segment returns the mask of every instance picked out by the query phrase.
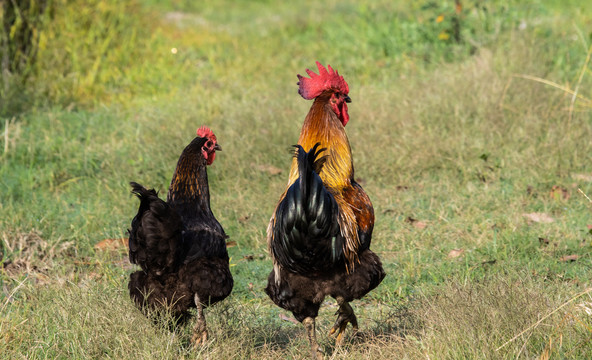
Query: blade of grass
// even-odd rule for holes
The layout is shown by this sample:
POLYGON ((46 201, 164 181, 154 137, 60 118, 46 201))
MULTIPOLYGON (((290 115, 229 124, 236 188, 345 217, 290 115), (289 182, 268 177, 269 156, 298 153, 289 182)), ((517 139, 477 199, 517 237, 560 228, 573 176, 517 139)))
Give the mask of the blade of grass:
POLYGON ((582 81, 588 65, 592 52, 592 47, 591 45, 587 53, 586 59, 580 73, 577 84, 576 85, 572 97, 569 110, 569 117, 568 130, 569 128, 570 123, 571 125, 573 110, 575 105, 575 101, 582 81))
POLYGON ((567 305, 571 303, 582 296, 592 292, 592 288, 589 288, 584 291, 573 297, 540 319, 535 323, 525 329, 497 348, 496 351, 498 351, 517 339, 525 333, 535 328, 539 325, 546 319, 567 305))

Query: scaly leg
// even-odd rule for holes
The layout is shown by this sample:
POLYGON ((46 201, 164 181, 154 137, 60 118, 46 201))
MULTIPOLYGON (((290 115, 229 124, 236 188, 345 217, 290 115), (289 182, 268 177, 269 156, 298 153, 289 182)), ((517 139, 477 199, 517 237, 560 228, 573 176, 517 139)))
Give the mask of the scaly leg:
POLYGON ((302 322, 306 329, 311 348, 312 360, 319 360, 323 359, 323 356, 316 339, 315 324, 315 319, 311 317, 306 317, 302 322))
POLYGON ((336 341, 336 346, 342 345, 344 340, 344 333, 348 323, 351 323, 355 334, 358 330, 358 326, 357 319, 352 308, 349 303, 344 300, 344 298, 340 296, 336 298, 339 308, 336 314, 338 317, 334 325, 330 331, 330 335, 331 335, 338 331, 336 341))
POLYGON ((208 335, 206 326, 206 322, 205 317, 203 311, 203 307, 198 295, 195 293, 194 301, 196 305, 197 309, 197 320, 193 330, 193 335, 191 341, 195 345, 193 346, 204 345, 207 341, 208 335))

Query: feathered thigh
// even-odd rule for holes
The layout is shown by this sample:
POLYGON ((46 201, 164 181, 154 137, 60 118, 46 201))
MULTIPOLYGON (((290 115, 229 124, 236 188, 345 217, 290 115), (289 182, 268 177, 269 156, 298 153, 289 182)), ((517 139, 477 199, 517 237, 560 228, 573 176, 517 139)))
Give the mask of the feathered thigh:
POLYGON ((215 258, 201 258, 182 266, 178 272, 158 276, 142 271, 136 271, 130 275, 129 289, 131 298, 145 312, 149 309, 154 310, 169 307, 174 316, 184 315, 191 308, 195 308, 194 295, 197 294, 204 306, 213 304, 227 297, 231 292, 233 285, 233 279, 230 272, 227 259, 215 258))
POLYGON ((296 319, 300 321, 307 317, 317 317, 320 305, 326 296, 336 297, 342 297, 348 302, 359 299, 378 286, 385 276, 381 261, 375 253, 368 249, 359 254, 359 261, 352 272, 348 273, 342 263, 331 271, 311 276, 304 276, 284 270, 281 271, 279 285, 275 279, 275 269, 270 273, 265 291, 275 304, 284 309, 292 312, 296 319))

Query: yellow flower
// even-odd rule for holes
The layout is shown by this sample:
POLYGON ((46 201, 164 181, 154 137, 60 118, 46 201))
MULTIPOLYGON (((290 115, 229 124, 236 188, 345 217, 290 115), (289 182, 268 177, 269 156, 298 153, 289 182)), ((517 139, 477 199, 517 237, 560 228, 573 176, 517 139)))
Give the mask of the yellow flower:
POLYGON ((446 33, 448 32, 442 31, 438 36, 439 39, 442 40, 448 40, 450 38, 450 34, 446 33))
POLYGON ((444 19, 444 15, 439 15, 436 19, 436 23, 441 23, 444 19))

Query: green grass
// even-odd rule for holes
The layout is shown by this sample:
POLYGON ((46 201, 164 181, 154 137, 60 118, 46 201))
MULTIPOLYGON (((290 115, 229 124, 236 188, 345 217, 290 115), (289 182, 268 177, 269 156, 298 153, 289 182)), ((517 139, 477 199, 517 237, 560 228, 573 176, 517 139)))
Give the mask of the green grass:
POLYGON ((318 60, 336 67, 350 84, 350 122, 347 127, 355 161, 356 175, 375 204, 376 222, 372 247, 382 259, 388 275, 380 286, 354 305, 362 328, 358 337, 347 336, 345 347, 337 348, 327 334, 334 320, 335 303, 327 300, 318 319, 319 342, 326 353, 336 359, 429 359, 591 358, 592 348, 591 294, 575 297, 590 288, 592 204, 578 190, 592 196, 592 106, 592 65, 585 60, 591 44, 591 7, 587 2, 543 0, 529 2, 463 2, 462 14, 455 20, 454 2, 372 2, 340 1, 299 3, 207 1, 133 2, 95 1, 86 5, 55 0, 53 17, 43 30, 37 62, 19 98, 4 92, 0 132, 0 348, 2 358, 305 358, 309 351, 304 329, 278 317, 285 312, 272 304, 263 291, 270 266, 264 230, 286 182, 291 150, 310 104, 296 94, 296 76, 318 60), (235 284, 232 296, 206 312, 212 342, 200 349, 189 348, 190 326, 172 332, 154 325, 132 306, 127 293, 127 277, 133 269, 123 251, 96 251, 94 245, 103 239, 124 237, 138 204, 129 192, 128 181, 137 181, 165 192, 179 154, 201 124, 211 126, 224 150, 209 169, 213 211, 237 246, 229 248, 235 284), (582 98, 570 113, 571 94, 520 75, 545 79, 577 91, 582 98), (531 222, 523 215, 542 212, 555 220, 549 223, 531 222), (565 189, 568 197, 550 191, 555 184, 565 189), (453 25, 458 20, 460 41, 454 41, 453 25), (565 255, 578 255, 577 261, 562 261, 565 255), (270 166, 283 170, 279 175, 266 171, 270 166), (459 257, 448 256, 453 249, 463 250, 459 257))

